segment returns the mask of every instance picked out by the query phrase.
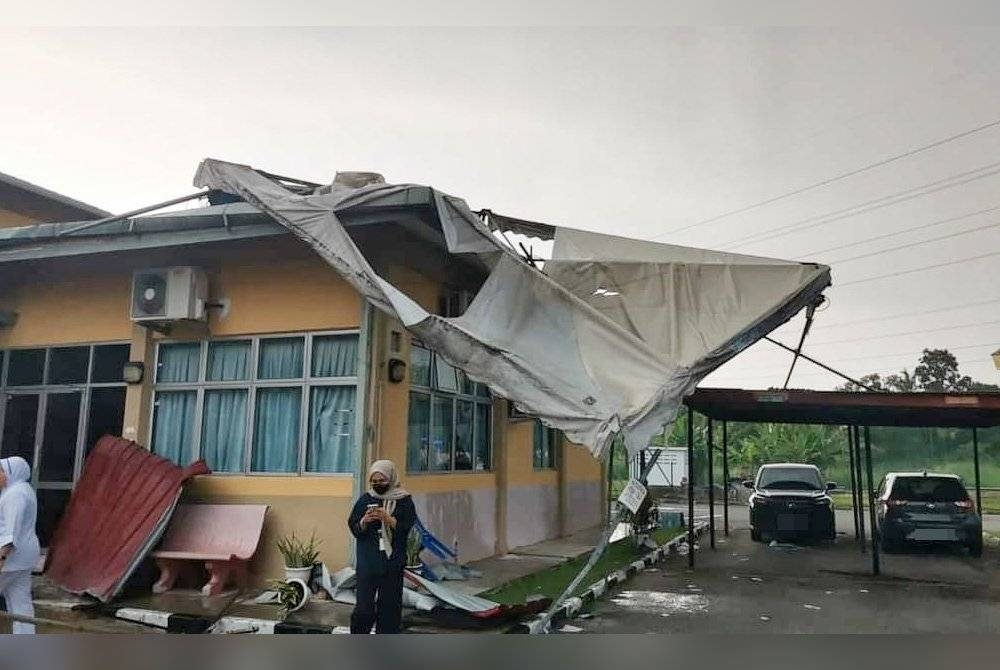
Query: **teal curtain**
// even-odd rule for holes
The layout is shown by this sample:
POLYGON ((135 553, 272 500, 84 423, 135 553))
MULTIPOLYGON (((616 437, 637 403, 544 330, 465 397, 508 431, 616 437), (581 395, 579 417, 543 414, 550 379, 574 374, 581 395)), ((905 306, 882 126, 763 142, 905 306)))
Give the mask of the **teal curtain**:
POLYGON ((492 407, 488 404, 476 403, 474 467, 475 470, 489 470, 491 466, 492 426, 492 407))
POLYGON ((446 471, 451 469, 451 458, 454 418, 454 407, 451 397, 435 397, 432 401, 432 415, 430 453, 430 469, 436 471, 446 471))
POLYGON ((265 338, 260 340, 260 349, 258 375, 258 379, 294 379, 303 377, 303 362, 304 350, 302 338, 265 338))
POLYGON ((357 375, 358 352, 358 335, 334 335, 332 336, 317 336, 313 340, 311 373, 315 377, 353 377, 357 375))
POLYGON ((428 456, 430 417, 430 396, 422 393, 411 393, 410 397, 408 418, 407 459, 407 470, 411 472, 420 472, 428 470, 428 456))
POLYGON ((186 465, 193 461, 194 422, 197 393, 193 391, 157 392, 154 408, 152 446, 152 452, 179 465, 186 465))
POLYGON ((209 343, 206 379, 210 381, 238 381, 248 379, 248 369, 250 346, 250 342, 245 340, 236 341, 218 341, 209 343))
POLYGON ((242 472, 244 459, 247 410, 247 391, 243 389, 206 390, 204 399, 202 439, 201 443, 203 457, 214 472, 242 472))
POLYGON ((200 343, 176 343, 174 344, 163 344, 159 346, 158 365, 156 381, 160 383, 197 382, 200 363, 200 343))
POLYGON ((254 472, 271 472, 278 473, 298 471, 298 449, 300 424, 301 388, 260 388, 257 393, 252 461, 251 465, 254 472))
POLYGON ((456 400, 455 427, 455 470, 472 470, 473 464, 474 404, 470 401, 456 400))
POLYGON ((353 435, 355 415, 356 389, 352 386, 318 386, 311 389, 309 430, 306 469, 310 472, 327 472, 350 473, 354 471, 355 461, 355 452, 353 435))

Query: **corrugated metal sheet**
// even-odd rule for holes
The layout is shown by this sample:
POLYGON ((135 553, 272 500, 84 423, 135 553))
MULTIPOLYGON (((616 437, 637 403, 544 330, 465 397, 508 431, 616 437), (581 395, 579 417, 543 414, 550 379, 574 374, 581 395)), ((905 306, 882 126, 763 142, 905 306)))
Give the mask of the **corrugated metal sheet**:
POLYGON ((210 473, 202 460, 183 469, 124 438, 105 436, 100 439, 87 459, 81 478, 74 491, 67 509, 55 531, 47 557, 46 573, 51 580, 69 592, 80 595, 87 594, 106 602, 115 597, 127 579, 160 538, 175 507, 184 482, 193 475, 210 473))

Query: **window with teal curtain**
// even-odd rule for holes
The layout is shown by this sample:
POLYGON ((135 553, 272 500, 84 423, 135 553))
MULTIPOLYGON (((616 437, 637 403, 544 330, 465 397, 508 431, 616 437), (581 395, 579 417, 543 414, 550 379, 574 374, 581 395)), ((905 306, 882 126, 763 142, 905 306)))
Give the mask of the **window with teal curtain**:
POLYGON ((247 411, 247 389, 217 389, 205 391, 202 424, 202 435, 201 442, 202 456, 214 472, 242 472, 244 463, 247 411))
POLYGON ((260 348, 258 368, 258 379, 295 379, 303 377, 304 340, 300 337, 293 338, 266 338, 260 340, 260 348))
POLYGON ((301 388, 259 388, 257 392, 257 398, 255 412, 253 449, 251 468, 253 472, 297 472, 301 405, 301 388))
POLYGON ((473 470, 474 402, 456 399, 455 420, 455 461, 454 466, 455 470, 473 470))
POLYGON ((446 471, 451 469, 451 458, 454 422, 454 405, 451 397, 436 397, 432 398, 432 413, 430 455, 430 469, 437 471, 446 471))
POLYGON ((315 377, 357 377, 358 351, 358 335, 353 335, 314 336, 312 347, 311 375, 315 377))
POLYGON ((413 472, 426 471, 428 467, 428 455, 430 420, 430 396, 423 393, 411 393, 410 397, 408 419, 407 456, 407 469, 413 472))
POLYGON ((235 340, 233 341, 215 341, 209 343, 206 378, 209 381, 239 381, 248 379, 248 366, 250 350, 250 340, 235 340))
POLYGON ((154 408, 152 444, 152 452, 179 465, 187 465, 194 460, 193 448, 194 444, 194 421, 198 394, 194 391, 157 392, 154 408))
POLYGON ((474 470, 489 470, 491 466, 492 420, 492 407, 488 404, 476 403, 474 470))
POLYGON ((159 345, 156 380, 159 383, 180 383, 197 381, 199 372, 201 347, 200 343, 176 343, 159 345))
POLYGON ((310 472, 324 472, 349 473, 354 471, 355 461, 355 452, 353 435, 355 415, 356 389, 352 386, 316 386, 311 389, 308 446, 306 457, 306 470, 310 472))

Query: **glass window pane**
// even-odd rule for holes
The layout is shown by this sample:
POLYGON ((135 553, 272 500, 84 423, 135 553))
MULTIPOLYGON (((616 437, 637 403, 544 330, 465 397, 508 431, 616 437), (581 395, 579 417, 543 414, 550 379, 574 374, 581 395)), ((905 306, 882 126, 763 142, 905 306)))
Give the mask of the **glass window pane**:
POLYGON ((458 383, 458 377, 456 368, 447 363, 444 359, 439 356, 435 356, 436 376, 437 379, 436 388, 443 391, 457 393, 459 388, 458 383))
POLYGON ((220 389, 205 391, 202 425, 202 436, 201 443, 202 455, 211 469, 216 472, 242 472, 244 460, 247 410, 247 389, 220 389))
POLYGON ((11 350, 9 355, 7 386, 38 385, 42 383, 45 360, 45 349, 22 349, 20 350, 11 350))
POLYGON ((430 420, 430 398, 427 394, 410 392, 410 397, 408 418, 407 459, 407 470, 413 472, 428 471, 428 455, 430 420))
POLYGON ((473 469, 474 402, 457 399, 455 418, 455 470, 469 470, 473 469))
POLYGON ((200 343, 183 343, 163 344, 159 345, 156 382, 192 382, 198 380, 200 363, 200 353, 201 347, 200 343))
POLYGON ((2 438, 0 446, 0 456, 4 457, 19 456, 25 459, 30 465, 34 465, 34 451, 40 396, 36 395, 11 395, 7 397, 2 438))
POLYGON ((491 397, 490 394, 489 388, 486 384, 478 383, 476 386, 476 395, 480 397, 487 398, 491 397))
POLYGON ((475 392, 476 383, 472 381, 464 371, 460 369, 456 369, 456 373, 458 381, 458 392, 465 395, 473 395, 475 392))
POLYGON ((432 415, 430 453, 430 469, 436 471, 446 471, 451 469, 451 463, 454 420, 454 407, 452 398, 434 396, 432 403, 432 415))
POLYGON ((65 489, 37 489, 37 520, 36 525, 38 538, 42 547, 48 547, 52 536, 58 523, 68 504, 72 491, 65 489))
POLYGON ((85 455, 89 453, 98 440, 105 435, 121 436, 123 426, 126 390, 123 386, 122 387, 96 388, 91 390, 86 440, 84 445, 85 455))
POLYGON ((311 389, 308 447, 306 458, 306 470, 310 472, 329 472, 348 473, 353 472, 355 464, 355 452, 353 435, 355 414, 356 390, 354 386, 318 386, 311 389))
POLYGON ((95 346, 94 353, 93 368, 91 374, 92 381, 96 383, 104 383, 123 382, 123 369, 129 358, 130 350, 130 344, 118 344, 116 345, 109 345, 95 346))
POLYGON ((411 385, 429 388, 431 383, 430 367, 431 355, 429 351, 420 347, 412 346, 410 354, 410 373, 411 385))
POLYGON ((54 482, 72 482, 73 478, 82 394, 77 392, 53 394, 47 396, 43 437, 39 460, 39 481, 54 482))
MULTIPOLYGON (((251 466, 253 472, 297 472, 301 401, 301 388, 262 388, 257 391, 255 417, 253 450, 251 466)), ((301 366, 301 350, 299 360, 301 366)))
POLYGON ((194 460, 194 423, 197 395, 195 391, 182 391, 180 392, 158 392, 154 404, 152 444, 151 448, 154 453, 179 465, 187 465, 194 460))
POLYGON ((474 470, 489 470, 491 466, 492 426, 492 409, 489 404, 477 403, 475 407, 476 413, 474 463, 474 470))
POLYGON ((260 340, 260 349, 258 375, 258 379, 286 379, 301 378, 303 374, 303 338, 268 338, 260 340))
POLYGON ((358 352, 358 335, 353 335, 314 336, 312 348, 311 374, 315 377, 353 377, 357 375, 358 352))
POLYGON ((214 341, 209 343, 206 377, 209 381, 236 381, 248 379, 248 365, 250 348, 251 344, 249 340, 236 340, 234 341, 214 341))
POLYGON ((48 384, 63 384, 84 383, 87 379, 90 352, 89 347, 63 347, 51 349, 49 355, 48 384))
POLYGON ((533 467, 537 469, 544 467, 545 457, 544 458, 545 446, 545 429, 542 423, 536 420, 533 425, 533 467))

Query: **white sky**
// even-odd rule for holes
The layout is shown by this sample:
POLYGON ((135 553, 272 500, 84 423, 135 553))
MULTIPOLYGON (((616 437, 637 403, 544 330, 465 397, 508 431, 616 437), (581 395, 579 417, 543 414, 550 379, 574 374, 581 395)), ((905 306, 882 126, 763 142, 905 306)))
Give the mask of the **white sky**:
MULTIPOLYGON (((1000 28, 690 28, 622 29, 514 28, 377 28, 0 30, 0 170, 110 210, 120 211, 187 194, 198 161, 208 156, 251 164, 270 171, 324 182, 338 170, 381 171, 389 181, 424 183, 465 198, 473 206, 550 223, 669 242, 831 264, 835 283, 829 308, 819 314, 805 351, 853 375, 912 367, 923 347, 950 347, 967 375, 996 384, 1000 378, 988 355, 1000 346, 1000 134, 1000 124, 872 170, 735 214, 721 216, 1000 119, 1000 28), (882 279, 869 278, 986 254, 990 257, 882 279)), ((709 378, 705 385, 780 386, 789 356, 762 342, 709 378)), ((802 361, 791 385, 827 389, 840 381, 802 361)), ((794 344, 801 319, 776 334, 794 344)))

